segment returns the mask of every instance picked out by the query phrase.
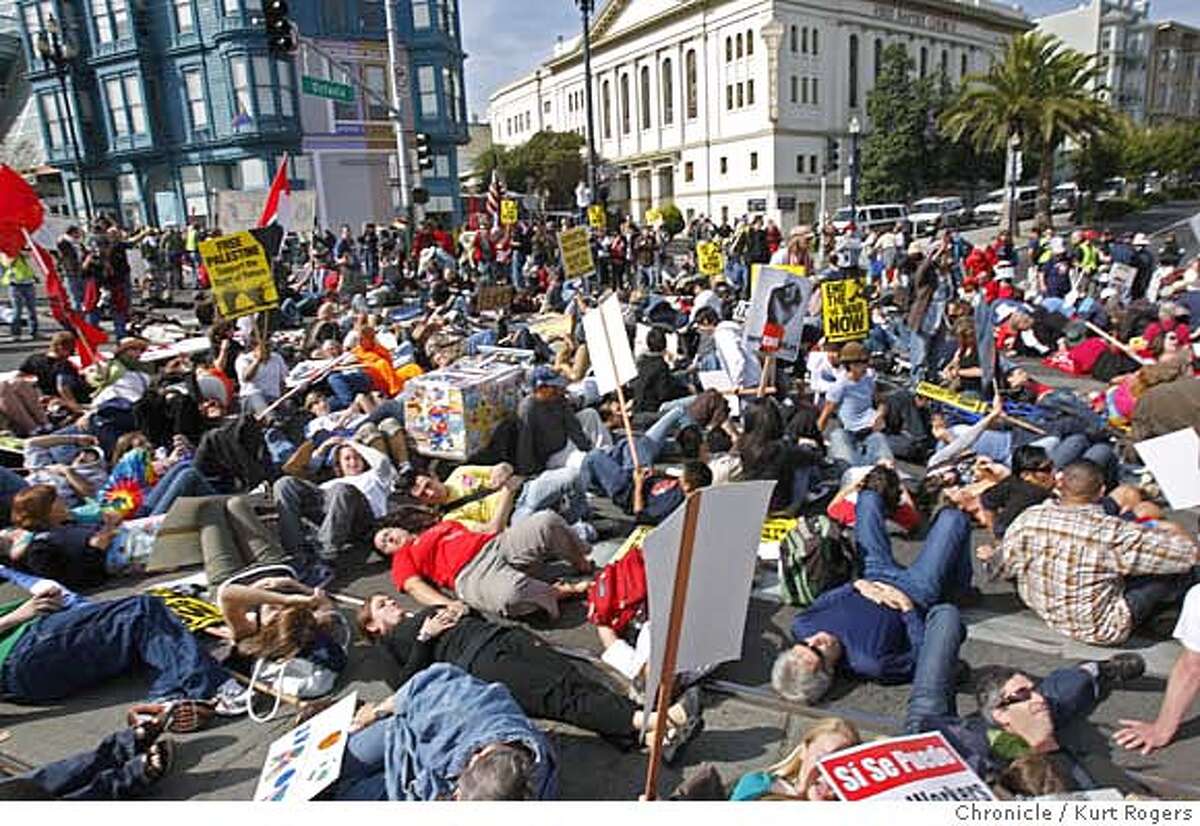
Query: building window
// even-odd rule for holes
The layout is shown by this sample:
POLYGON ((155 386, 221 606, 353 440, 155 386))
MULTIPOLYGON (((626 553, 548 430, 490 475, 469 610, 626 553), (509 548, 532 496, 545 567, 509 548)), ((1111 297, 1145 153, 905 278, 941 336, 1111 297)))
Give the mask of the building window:
MULTIPOLYGON (((459 119, 459 90, 458 75, 456 70, 448 66, 442 68, 443 92, 446 116, 451 123, 457 123, 459 119)), ((531 126, 532 122, 531 114, 527 113, 528 126, 531 126)))
POLYGON ((274 90, 271 79, 270 62, 267 57, 255 56, 253 62, 255 93, 259 116, 275 116, 277 112, 274 95, 274 90))
MULTIPOLYGON (((377 64, 364 64, 361 68, 362 81, 364 88, 376 93, 386 100, 388 94, 385 68, 377 64)), ((373 95, 364 95, 364 120, 382 121, 389 119, 389 107, 378 102, 373 95)))
POLYGON ((812 30, 811 43, 811 52, 813 56, 819 55, 819 30, 815 28, 812 30))
POLYGON ((961 55, 960 66, 960 80, 967 76, 969 69, 969 56, 965 53, 961 55))
POLYGON ((804 55, 809 53, 809 31, 807 27, 802 29, 801 51, 804 55))
POLYGON ((543 114, 549 114, 551 110, 551 101, 547 100, 543 102, 543 109, 542 107, 543 114))
POLYGON ((414 30, 426 30, 431 28, 432 22, 430 7, 431 0, 412 0, 412 9, 414 30))
POLYGON ((694 181, 694 162, 689 161, 684 164, 684 176, 685 182, 690 182, 694 181))
POLYGON ((883 42, 881 38, 876 38, 874 42, 874 59, 873 76, 877 82, 882 70, 883 56, 883 42))
POLYGON ((252 116, 253 110, 251 86, 247 57, 235 57, 230 60, 230 73, 232 88, 234 93, 235 111, 235 118, 243 116, 248 117, 252 116))
POLYGON ((194 10, 192 0, 174 0, 174 15, 176 34, 184 34, 194 31, 195 25, 195 21, 194 10))
POLYGON ((105 99, 109 110, 110 124, 114 136, 118 138, 146 134, 146 120, 139 79, 137 75, 127 75, 123 77, 109 78, 104 81, 105 99))
POLYGON ((698 80, 696 60, 696 51, 692 49, 687 52, 685 59, 686 89, 686 115, 688 119, 695 119, 698 115, 698 95, 697 88, 698 80))
POLYGON ((649 67, 643 66, 640 71, 639 76, 641 120, 640 126, 644 130, 649 129, 651 125, 651 101, 650 78, 649 67))
POLYGON ((741 109, 745 106, 744 83, 739 82, 736 87, 736 102, 737 108, 741 109))
POLYGON ((620 79, 620 98, 621 120, 621 130, 623 134, 629 134, 631 130, 631 115, 630 84, 628 74, 623 74, 620 79))
POLYGON ((48 148, 52 150, 63 148, 66 144, 66 125, 59 92, 45 92, 38 95, 39 111, 47 133, 48 148))
POLYGON ((294 117, 295 113, 294 104, 294 86, 291 61, 276 61, 276 70, 279 84, 280 108, 281 114, 286 117, 294 117))
POLYGON ((719 160, 719 166, 720 174, 725 175, 728 171, 728 158, 723 156, 719 160))
POLYGON ((359 92, 355 79, 346 73, 336 69, 330 64, 328 77, 352 86, 353 96, 349 102, 334 101, 333 108, 335 121, 355 121, 360 119, 361 115, 359 108, 359 92))
POLYGON ((749 156, 749 167, 751 171, 756 171, 758 168, 758 152, 751 152, 749 156))
POLYGON ((436 72, 434 66, 419 66, 418 71, 418 84, 420 100, 420 117, 430 119, 437 118, 439 113, 438 100, 436 85, 436 72))
POLYGON ((750 78, 747 82, 747 106, 754 106, 754 80, 750 78))
POLYGON ((849 107, 853 109, 858 107, 859 103, 859 65, 858 67, 859 40, 857 35, 851 34, 849 40, 849 107))
POLYGON ((671 125, 673 122, 673 84, 672 61, 669 59, 665 59, 662 65, 662 75, 661 79, 662 95, 663 125, 671 125))
POLYGON ((805 105, 809 104, 809 78, 805 77, 801 81, 801 103, 805 105))
POLYGON ((743 39, 740 33, 735 36, 735 52, 736 58, 741 59, 743 56, 743 39))
POLYGON ((440 25, 441 30, 447 35, 454 36, 457 31, 456 8, 456 0, 442 0, 441 4, 440 25))
POLYGON ((813 106, 819 106, 818 84, 819 78, 814 76, 811 80, 811 102, 813 106))
POLYGON ((798 79, 796 75, 792 75, 790 78, 790 97, 791 103, 796 104, 798 101, 798 79))
POLYGON ((809 174, 813 175, 817 174, 818 159, 817 155, 811 155, 809 158, 809 174))
POLYGON ((727 63, 733 61, 733 42, 732 37, 727 37, 725 43, 725 59, 727 63))
POLYGON ((235 184, 241 184, 233 188, 244 190, 257 190, 266 189, 268 185, 268 172, 266 162, 260 158, 249 158, 239 161, 235 170, 235 184))
POLYGON ((734 93, 732 84, 727 84, 726 89, 726 106, 727 110, 732 110, 734 101, 734 93))
POLYGON ((195 68, 182 71, 185 93, 191 126, 194 131, 207 127, 209 122, 203 77, 200 69, 195 68))
POLYGON ((607 80, 602 84, 601 93, 602 117, 604 139, 612 139, 612 112, 611 83, 607 80))
POLYGON ((754 45, 754 39, 752 30, 748 30, 746 33, 746 56, 749 57, 753 55, 754 45))
POLYGON ((92 7, 93 18, 98 42, 103 44, 130 37, 130 29, 127 0, 94 0, 92 7))
POLYGON ((948 79, 949 75, 949 54, 947 50, 943 49, 941 53, 940 66, 940 73, 943 79, 948 79))
POLYGON ((927 76, 928 70, 928 51, 927 47, 922 46, 920 50, 919 69, 921 79, 927 76))
POLYGON ((790 27, 790 49, 792 53, 798 53, 798 28, 795 24, 790 27))

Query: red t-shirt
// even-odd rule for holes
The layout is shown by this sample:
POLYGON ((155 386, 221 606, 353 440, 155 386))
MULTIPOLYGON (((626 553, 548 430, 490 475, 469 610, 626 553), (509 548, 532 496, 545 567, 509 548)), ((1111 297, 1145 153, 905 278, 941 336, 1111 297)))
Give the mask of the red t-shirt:
POLYGON ((496 534, 472 532, 460 523, 452 520, 444 520, 425 531, 392 556, 392 579, 398 589, 403 590, 405 581, 414 576, 419 576, 441 587, 452 588, 459 573, 496 534))
MULTIPOLYGON (((846 527, 854 527, 856 520, 856 505, 857 493, 852 493, 836 502, 831 504, 826 508, 828 517, 846 527)), ((901 503, 890 519, 907 531, 912 532, 920 523, 921 517, 908 503, 901 503)))

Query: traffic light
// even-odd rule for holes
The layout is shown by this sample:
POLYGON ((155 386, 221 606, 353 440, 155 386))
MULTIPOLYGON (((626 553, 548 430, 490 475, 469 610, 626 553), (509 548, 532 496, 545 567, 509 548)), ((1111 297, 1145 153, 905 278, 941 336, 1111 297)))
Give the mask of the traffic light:
POLYGON ((826 173, 836 172, 840 166, 840 148, 838 140, 830 136, 827 140, 826 160, 825 167, 826 173))
POLYGON ((289 8, 285 0, 265 0, 263 7, 265 32, 267 37, 268 49, 273 56, 280 58, 293 54, 297 51, 299 43, 295 26, 289 18, 289 8))
POLYGON ((429 135, 419 132, 416 136, 416 148, 419 168, 425 170, 432 169, 434 165, 433 157, 431 152, 429 135))

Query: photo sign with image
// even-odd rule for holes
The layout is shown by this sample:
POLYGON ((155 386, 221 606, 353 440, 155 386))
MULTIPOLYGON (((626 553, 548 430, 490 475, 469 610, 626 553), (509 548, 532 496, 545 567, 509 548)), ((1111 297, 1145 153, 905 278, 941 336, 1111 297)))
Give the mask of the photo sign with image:
POLYGON ((357 692, 352 692, 337 703, 279 738, 271 745, 253 797, 253 801, 296 802, 311 800, 338 779, 356 704, 357 692))
POLYGON ((825 781, 842 801, 883 800, 928 801, 988 801, 996 799, 990 789, 968 765, 939 731, 874 741, 831 754, 820 760, 819 768, 825 781))
POLYGON ((799 357, 804 321, 813 287, 803 266, 765 265, 756 265, 753 269, 753 291, 743 331, 744 341, 751 349, 787 362, 794 362, 799 357))

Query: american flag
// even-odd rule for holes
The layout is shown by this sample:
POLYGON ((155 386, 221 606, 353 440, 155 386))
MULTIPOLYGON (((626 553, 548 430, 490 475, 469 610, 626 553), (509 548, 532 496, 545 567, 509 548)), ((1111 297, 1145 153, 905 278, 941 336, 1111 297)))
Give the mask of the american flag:
POLYGON ((505 195, 506 190, 498 175, 498 170, 493 169, 491 180, 487 196, 486 209, 492 220, 493 227, 498 223, 501 205, 505 195))

